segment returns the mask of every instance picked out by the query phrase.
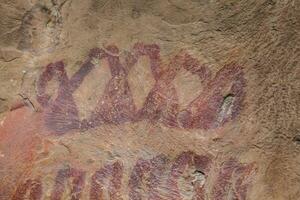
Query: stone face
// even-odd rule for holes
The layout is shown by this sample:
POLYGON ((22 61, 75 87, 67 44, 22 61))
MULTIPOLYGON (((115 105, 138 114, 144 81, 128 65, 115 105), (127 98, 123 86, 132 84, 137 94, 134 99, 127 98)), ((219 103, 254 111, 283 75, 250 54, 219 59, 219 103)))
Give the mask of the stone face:
POLYGON ((0 199, 46 199, 57 200, 61 199, 164 200, 225 200, 298 199, 300 194, 299 159, 299 74, 299 4, 296 0, 278 2, 258 0, 248 1, 184 1, 180 0, 160 1, 133 0, 123 1, 117 0, 103 1, 99 0, 75 1, 46 0, 26 1, 3 1, 0 6, 1 11, 0 36, 0 199))

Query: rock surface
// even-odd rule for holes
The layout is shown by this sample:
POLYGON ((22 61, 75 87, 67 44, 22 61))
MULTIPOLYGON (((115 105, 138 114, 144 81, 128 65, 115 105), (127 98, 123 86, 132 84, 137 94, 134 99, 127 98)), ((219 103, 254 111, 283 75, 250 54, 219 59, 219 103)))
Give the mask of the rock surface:
POLYGON ((274 1, 268 0, 215 1, 211 0, 58 0, 3 0, 0 4, 0 163, 0 199, 33 199, 57 199, 168 200, 274 200, 300 199, 300 108, 300 71, 299 62, 300 2, 295 0, 274 1))

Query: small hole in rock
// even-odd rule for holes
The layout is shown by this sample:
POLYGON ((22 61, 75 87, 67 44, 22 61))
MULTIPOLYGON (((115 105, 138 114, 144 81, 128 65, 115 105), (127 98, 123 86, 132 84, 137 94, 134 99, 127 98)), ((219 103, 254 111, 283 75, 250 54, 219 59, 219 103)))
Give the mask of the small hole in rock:
POLYGON ((234 95, 230 93, 228 94, 223 97, 223 101, 222 105, 227 104, 227 105, 232 103, 234 99, 234 95))
POLYGON ((296 135, 293 139, 293 141, 297 143, 298 144, 300 144, 300 135, 296 135))
POLYGON ((193 174, 194 178, 192 182, 193 185, 197 184, 204 185, 205 181, 205 173, 199 170, 195 170, 193 174))

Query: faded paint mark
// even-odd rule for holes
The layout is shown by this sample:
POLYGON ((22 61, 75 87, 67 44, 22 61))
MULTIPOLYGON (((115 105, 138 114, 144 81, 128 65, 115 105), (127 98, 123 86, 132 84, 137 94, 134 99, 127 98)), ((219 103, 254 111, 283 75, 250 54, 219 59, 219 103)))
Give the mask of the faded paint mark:
MULTIPOLYGON (((245 84, 244 74, 241 67, 235 64, 227 65, 220 69, 213 78, 209 69, 205 66, 201 65, 199 61, 182 50, 175 57, 171 59, 168 65, 163 65, 160 58, 160 50, 159 46, 154 44, 148 45, 141 43, 136 43, 131 52, 127 53, 122 64, 119 54, 119 49, 115 46, 111 45, 104 49, 95 48, 91 50, 87 59, 76 73, 69 79, 67 75, 62 62, 53 63, 49 64, 41 75, 37 85, 38 91, 37 100, 44 108, 46 125, 50 130, 54 131, 58 134, 63 134, 71 130, 85 130, 105 124, 121 124, 127 122, 136 122, 142 120, 148 120, 154 123, 158 122, 170 127, 188 129, 210 129, 219 127, 236 118, 240 112, 245 94, 244 90, 245 84), (80 119, 79 114, 78 107, 73 97, 75 91, 79 89, 84 79, 89 77, 88 74, 95 70, 95 62, 98 58, 101 62, 106 59, 110 71, 111 77, 108 81, 92 112, 83 120, 80 119), (147 57, 150 71, 147 75, 153 77, 152 89, 147 89, 148 93, 141 96, 136 94, 136 87, 132 77, 129 81, 127 75, 136 70, 143 70, 139 68, 141 61, 147 57), (180 73, 183 69, 192 75, 187 77, 192 77, 193 82, 198 81, 197 85, 202 86, 201 90, 193 91, 191 97, 185 97, 183 102, 180 92, 174 83, 180 84, 180 73), (47 83, 56 76, 59 84, 57 98, 53 99, 50 95, 46 93, 47 83)), ((75 93, 75 96, 82 95, 75 93)))

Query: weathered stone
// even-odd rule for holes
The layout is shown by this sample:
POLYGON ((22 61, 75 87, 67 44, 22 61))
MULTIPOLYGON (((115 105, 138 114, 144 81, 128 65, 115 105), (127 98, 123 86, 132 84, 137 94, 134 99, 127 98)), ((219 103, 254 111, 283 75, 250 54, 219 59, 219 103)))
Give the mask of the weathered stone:
POLYGON ((66 0, 15 1, 4 0, 0 6, 2 21, 0 26, 0 200, 15 199, 46 199, 57 200, 61 199, 164 200, 249 200, 298 199, 300 194, 299 129, 300 81, 299 58, 300 4, 296 1, 244 0, 240 1, 146 0, 96 0, 78 1, 66 0))

